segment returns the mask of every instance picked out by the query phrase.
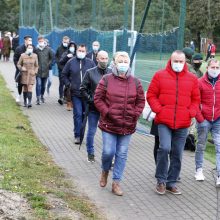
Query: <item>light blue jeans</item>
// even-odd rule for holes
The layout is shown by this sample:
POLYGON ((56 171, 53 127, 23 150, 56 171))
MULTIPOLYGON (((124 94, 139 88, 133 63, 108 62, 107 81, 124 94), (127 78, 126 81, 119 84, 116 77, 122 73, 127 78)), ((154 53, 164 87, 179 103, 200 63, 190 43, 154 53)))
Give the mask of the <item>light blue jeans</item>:
POLYGON ((89 112, 88 117, 88 127, 86 143, 87 149, 87 153, 89 154, 93 154, 94 156, 94 137, 97 129, 97 125, 99 120, 100 114, 97 112, 89 112))
POLYGON ((129 143, 131 138, 131 135, 121 135, 110 133, 103 131, 102 132, 103 145, 102 158, 102 170, 105 171, 109 171, 111 167, 113 157, 115 156, 114 166, 113 171, 113 175, 112 179, 117 182, 121 181, 125 167, 127 158, 128 148, 129 143))
POLYGON ((217 168, 218 176, 220 176, 220 118, 213 122, 211 122, 206 120, 201 123, 197 123, 197 130, 198 138, 195 155, 195 161, 196 169, 201 168, 202 168, 203 164, 204 152, 206 148, 206 145, 208 134, 210 131, 214 142, 216 153, 216 164, 217 168))
POLYGON ((177 180, 180 174, 182 157, 188 131, 188 129, 186 128, 176 129, 174 130, 163 124, 159 124, 158 126, 159 138, 160 143, 159 148, 157 154, 156 168, 156 172, 155 177, 157 178, 157 182, 160 183, 164 183, 169 187, 175 187, 176 183, 177 180), (169 161, 169 153, 170 155, 170 164, 169 161))

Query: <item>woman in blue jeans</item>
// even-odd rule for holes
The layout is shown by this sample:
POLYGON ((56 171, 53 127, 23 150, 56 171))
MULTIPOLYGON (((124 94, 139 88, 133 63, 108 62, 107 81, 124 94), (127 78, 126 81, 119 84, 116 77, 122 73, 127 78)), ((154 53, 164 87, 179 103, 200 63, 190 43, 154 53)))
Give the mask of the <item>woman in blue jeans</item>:
POLYGON ((122 178, 124 169, 126 164, 129 141, 130 143, 131 134, 135 132, 136 124, 139 117, 144 107, 145 101, 143 88, 139 80, 131 76, 129 67, 130 59, 126 52, 117 52, 115 58, 115 65, 109 74, 105 75, 101 80, 98 85, 95 93, 94 102, 97 109, 100 113, 99 127, 102 131, 103 146, 102 155, 102 171, 100 181, 100 187, 106 187, 108 175, 114 156, 115 158, 113 173, 112 191, 115 195, 122 196, 123 192, 119 184, 122 178))

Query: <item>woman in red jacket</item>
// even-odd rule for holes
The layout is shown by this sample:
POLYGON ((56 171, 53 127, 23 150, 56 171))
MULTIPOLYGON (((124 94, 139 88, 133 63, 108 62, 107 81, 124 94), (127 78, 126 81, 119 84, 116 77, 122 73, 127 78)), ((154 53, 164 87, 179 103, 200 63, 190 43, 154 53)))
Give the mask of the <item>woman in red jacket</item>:
POLYGON ((208 63, 207 72, 199 81, 199 87, 200 91, 201 99, 200 109, 196 115, 197 125, 198 140, 195 155, 195 162, 196 168, 195 179, 198 181, 203 181, 205 178, 203 174, 203 161, 204 153, 206 146, 207 137, 209 132, 211 132, 214 143, 216 150, 216 160, 217 174, 216 185, 220 187, 220 80, 219 76, 220 72, 220 65, 219 61, 215 59, 211 59, 208 63))
POLYGON ((103 144, 102 159, 102 172, 100 182, 100 187, 106 187, 108 175, 111 167, 113 157, 115 156, 114 168, 113 169, 113 175, 112 192, 116 195, 121 196, 123 192, 120 187, 119 182, 121 181, 127 158, 128 147, 131 136, 135 131, 137 121, 144 107, 145 101, 143 88, 139 80, 131 75, 129 66, 130 62, 130 58, 126 52, 117 52, 115 59, 115 67, 112 69, 110 74, 108 74, 102 78, 98 85, 95 93, 94 102, 96 107, 100 113, 99 127, 102 131, 103 144))

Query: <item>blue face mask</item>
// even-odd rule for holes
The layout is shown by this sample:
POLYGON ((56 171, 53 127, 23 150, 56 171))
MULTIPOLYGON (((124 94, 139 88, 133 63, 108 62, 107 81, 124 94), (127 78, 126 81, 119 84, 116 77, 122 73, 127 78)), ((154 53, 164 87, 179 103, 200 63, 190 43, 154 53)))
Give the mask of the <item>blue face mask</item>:
POLYGON ((118 63, 117 65, 117 69, 119 73, 126 73, 128 71, 129 65, 128 63, 118 63))
POLYGON ((74 47, 70 47, 69 50, 72 54, 73 53, 75 52, 75 48, 74 47))

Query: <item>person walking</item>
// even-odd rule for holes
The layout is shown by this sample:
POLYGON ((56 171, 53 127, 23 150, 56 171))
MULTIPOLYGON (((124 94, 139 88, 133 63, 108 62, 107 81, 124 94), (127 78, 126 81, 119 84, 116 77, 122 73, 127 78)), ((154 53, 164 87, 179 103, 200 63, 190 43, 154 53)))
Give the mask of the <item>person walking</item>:
POLYGON ((32 89, 35 82, 35 78, 38 70, 38 59, 36 54, 34 53, 33 52, 33 48, 34 49, 32 44, 27 45, 26 53, 22 53, 17 64, 17 66, 19 70, 21 73, 21 82, 23 86, 23 93, 24 103, 24 107, 28 107, 28 108, 32 107, 32 89), (28 98, 28 103, 27 101, 28 98))
POLYGON ((21 99, 22 89, 21 76, 19 72, 20 72, 17 66, 17 64, 21 55, 22 54, 26 52, 27 45, 31 44, 32 46, 32 37, 30 35, 26 35, 25 37, 24 35, 24 43, 16 48, 14 53, 13 60, 16 70, 15 73, 15 80, 17 84, 18 93, 16 99, 16 103, 19 103, 21 99))
POLYGON ((102 154, 102 171, 100 179, 100 186, 104 188, 107 184, 107 181, 113 158, 115 156, 114 168, 113 169, 112 193, 118 196, 122 196, 123 192, 120 185, 127 160, 128 148, 130 142, 131 136, 135 131, 137 121, 144 108, 145 101, 143 88, 139 80, 131 75, 131 69, 129 68, 130 60, 129 56, 126 52, 118 52, 115 58, 115 66, 110 73, 104 76, 99 83, 96 89, 94 99, 95 106, 100 113, 99 127, 102 131, 102 139, 103 143, 102 154))
POLYGON ((207 137, 209 132, 211 133, 215 147, 216 155, 216 163, 217 171, 216 186, 220 186, 220 101, 219 103, 220 97, 220 76, 219 78, 220 70, 220 62, 215 59, 209 59, 207 67, 207 71, 203 77, 199 79, 199 86, 201 99, 200 108, 196 116, 197 124, 197 130, 198 138, 195 155, 195 167, 196 165, 195 179, 198 181, 203 181, 205 178, 203 172, 203 164, 204 152, 206 148, 207 137))
POLYGON ((94 41, 92 44, 92 51, 91 51, 85 56, 88 58, 92 59, 97 66, 98 63, 96 58, 100 48, 100 43, 98 41, 94 41))
POLYGON ((95 162, 94 147, 94 137, 96 132, 99 119, 100 115, 98 111, 94 105, 94 96, 96 88, 99 82, 103 76, 107 73, 108 69, 107 69, 109 57, 108 59, 108 53, 105 51, 99 51, 97 55, 97 60, 98 64, 96 67, 87 70, 84 77, 80 87, 80 90, 83 97, 86 101, 89 106, 88 123, 88 129, 87 133, 86 144, 88 156, 88 162, 95 162))
POLYGON ((62 71, 64 66, 60 64, 60 60, 62 56, 63 53, 67 51, 68 51, 68 45, 70 41, 70 38, 68 36, 64 36, 62 40, 62 44, 57 48, 55 56, 57 65, 58 66, 59 82, 59 96, 58 103, 61 105, 63 105, 64 88, 64 86, 62 78, 62 71))
POLYGON ((9 36, 7 32, 6 32, 3 38, 3 46, 2 50, 3 60, 5 61, 9 61, 10 54, 11 48, 11 41, 9 36))
POLYGON ((83 117, 85 110, 85 105, 86 107, 85 101, 84 101, 80 92, 80 86, 81 84, 86 71, 91 68, 95 66, 94 62, 90 59, 86 57, 86 45, 82 44, 77 46, 76 57, 73 58, 68 61, 64 67, 62 73, 63 82, 67 88, 69 87, 71 88, 71 92, 73 107, 73 113, 74 135, 75 138, 74 143, 76 144, 80 144, 80 130, 82 125, 83 117))
POLYGON ((155 176, 157 180, 156 191, 159 194, 165 194, 166 191, 179 196, 181 193, 176 186, 176 183, 180 174, 181 168, 182 155, 188 131, 192 118, 195 117, 200 101, 198 82, 197 77, 188 71, 185 55, 182 51, 177 50, 173 52, 170 59, 167 64, 166 68, 155 73, 147 91, 147 100, 153 112, 156 112, 155 122, 158 126, 159 139, 160 145, 157 152, 156 171, 155 176), (170 158, 170 163, 168 162, 170 150, 172 154, 170 158))
POLYGON ((43 36, 39 36, 38 39, 38 45, 36 51, 36 53, 38 57, 38 63, 39 67, 38 72, 36 76, 36 93, 37 99, 36 104, 39 105, 42 103, 45 103, 44 93, 45 93, 47 79, 49 75, 49 68, 52 63, 53 59, 53 53, 51 49, 45 45, 45 39, 43 36))

